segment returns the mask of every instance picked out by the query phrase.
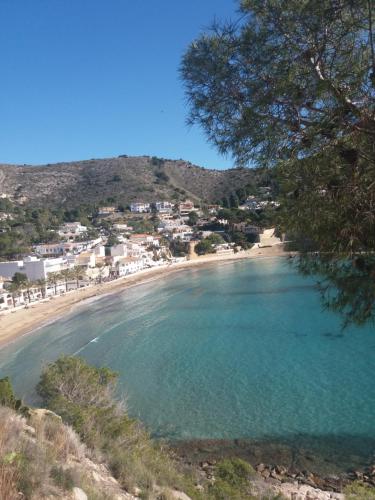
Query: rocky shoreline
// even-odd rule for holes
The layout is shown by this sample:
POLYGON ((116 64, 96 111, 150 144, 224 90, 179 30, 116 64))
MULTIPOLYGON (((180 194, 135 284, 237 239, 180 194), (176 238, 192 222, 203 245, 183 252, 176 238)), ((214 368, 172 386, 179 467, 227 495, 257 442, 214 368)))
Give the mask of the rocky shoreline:
MULTIPOLYGON (((331 474, 324 477, 306 470, 301 471, 289 469, 283 466, 259 463, 254 468, 256 473, 251 482, 254 489, 260 496, 265 493, 271 491, 277 494, 281 494, 288 499, 299 500, 344 500, 345 496, 343 492, 346 487, 355 481, 359 481, 372 488, 375 488, 375 464, 361 471, 353 470, 341 475, 337 475, 331 474)), ((215 481, 215 469, 217 462, 216 460, 202 462, 198 465, 198 469, 203 478, 209 481, 215 481)))
MULTIPOLYGON (((325 476, 321 476, 315 473, 305 470, 299 470, 289 469, 280 465, 265 464, 261 463, 254 466, 254 469, 260 477, 271 484, 278 484, 286 482, 296 484, 302 484, 323 490, 328 490, 336 492, 342 492, 345 487, 354 481, 360 481, 370 486, 375 487, 375 464, 361 471, 353 470, 341 475, 337 475, 333 474, 325 476)), ((198 466, 203 475, 209 480, 214 478, 215 472, 216 460, 200 462, 198 466)))
MULTIPOLYGON (((256 476, 252 479, 253 489, 259 493, 264 493, 269 490, 275 493, 281 493, 288 498, 315 499, 334 499, 339 500, 344 498, 342 492, 344 488, 350 481, 338 476, 330 476, 323 478, 307 471, 291 471, 283 466, 261 464, 255 466, 256 476)), ((216 461, 215 460, 208 462, 200 462, 199 469, 202 475, 209 481, 214 481, 216 461)))
POLYGON ((172 448, 182 461, 197 469, 204 479, 211 481, 215 479, 215 466, 221 459, 237 457, 248 461, 253 466, 255 473, 254 485, 258 488, 269 488, 274 491, 281 493, 288 498, 315 499, 344 498, 342 492, 347 486, 356 481, 360 481, 372 488, 375 488, 375 463, 365 463, 362 456, 348 455, 348 462, 338 465, 334 463, 333 456, 325 455, 320 456, 305 449, 298 449, 284 444, 272 442, 254 442, 246 440, 197 440, 172 443, 172 448), (347 466, 350 460, 352 466, 347 466))

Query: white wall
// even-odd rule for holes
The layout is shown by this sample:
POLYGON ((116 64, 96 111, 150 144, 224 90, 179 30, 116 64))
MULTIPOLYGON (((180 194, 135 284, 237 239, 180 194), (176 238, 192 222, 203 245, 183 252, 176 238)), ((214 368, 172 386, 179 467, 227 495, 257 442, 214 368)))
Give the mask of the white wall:
POLYGON ((0 275, 10 279, 12 279, 15 273, 18 272, 25 274, 30 281, 33 281, 39 279, 43 279, 47 277, 47 273, 58 272, 65 267, 65 262, 63 258, 49 259, 33 259, 22 261, 13 261, 2 263, 0 263, 0 275))
POLYGON ((120 244, 118 245, 112 246, 110 250, 112 258, 113 257, 126 257, 128 254, 127 246, 124 244, 120 244))
POLYGON ((0 262, 0 275, 6 278, 12 278, 16 272, 24 272, 23 267, 23 261, 12 261, 10 262, 0 262))

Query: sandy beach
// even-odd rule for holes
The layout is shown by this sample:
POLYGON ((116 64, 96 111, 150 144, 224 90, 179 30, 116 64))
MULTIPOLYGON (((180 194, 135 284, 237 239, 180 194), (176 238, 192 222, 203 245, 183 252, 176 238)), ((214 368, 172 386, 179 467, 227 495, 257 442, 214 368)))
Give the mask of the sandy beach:
POLYGON ((71 311, 73 307, 87 300, 109 294, 118 292, 128 287, 154 280, 159 276, 164 276, 184 269, 213 263, 253 258, 266 258, 287 255, 280 245, 270 247, 260 248, 254 247, 247 251, 240 252, 236 254, 216 255, 206 255, 190 260, 157 268, 144 270, 139 273, 108 282, 91 286, 70 292, 60 296, 56 296, 45 302, 33 303, 30 307, 17 310, 0 317, 0 348, 22 336, 31 332, 36 329, 57 319, 64 314, 71 311))

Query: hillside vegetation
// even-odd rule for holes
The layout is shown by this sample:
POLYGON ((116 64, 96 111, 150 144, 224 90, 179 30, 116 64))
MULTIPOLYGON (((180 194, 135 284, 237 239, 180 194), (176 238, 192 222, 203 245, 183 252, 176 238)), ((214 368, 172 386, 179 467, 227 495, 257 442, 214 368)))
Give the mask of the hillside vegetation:
POLYGON ((176 201, 190 197, 194 202, 215 203, 248 185, 256 184, 266 179, 268 173, 264 171, 240 168, 225 170, 213 170, 201 168, 183 160, 166 160, 154 157, 122 157, 37 166, 0 165, 0 195, 6 196, 18 204, 24 205, 57 207, 61 206, 76 207, 83 204, 91 205, 107 203, 128 204, 135 200, 149 202, 161 199, 176 201))
MULTIPOLYGON (((46 366, 41 376, 37 391, 46 409, 36 409, 24 406, 15 396, 9 378, 0 379, 0 500, 50 500, 54 499, 71 500, 133 500, 137 499, 164 500, 278 500, 290 498, 325 500, 333 499, 344 500, 344 494, 325 491, 303 484, 291 483, 287 476, 281 481, 267 482, 248 462, 236 457, 221 459, 210 467, 210 474, 206 473, 205 466, 197 467, 179 458, 165 443, 152 439, 139 421, 130 418, 122 401, 116 397, 117 374, 107 368, 97 368, 89 365, 81 358, 62 356, 57 361, 46 366)), ((348 500, 375 499, 374 490, 371 485, 356 481, 348 484, 346 491, 348 500)))
POLYGON ((32 500, 59 498, 63 499, 116 500, 139 498, 165 500, 216 500, 236 500, 258 498, 274 498, 273 494, 253 495, 250 479, 254 477, 255 472, 249 464, 239 459, 223 460, 216 468, 216 480, 209 482, 196 471, 177 459, 165 444, 153 440, 139 422, 129 417, 121 401, 115 397, 117 374, 106 368, 96 368, 86 364, 83 359, 63 356, 45 368, 37 388, 43 404, 47 409, 37 410, 23 406, 14 396, 9 379, 0 379, 0 499, 5 500, 24 498, 32 500))

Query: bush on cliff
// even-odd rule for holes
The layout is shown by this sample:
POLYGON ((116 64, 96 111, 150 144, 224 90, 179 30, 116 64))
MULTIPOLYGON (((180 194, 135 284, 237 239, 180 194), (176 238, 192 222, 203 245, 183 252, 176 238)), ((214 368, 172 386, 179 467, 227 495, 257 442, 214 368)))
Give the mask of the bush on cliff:
POLYGON ((251 465, 239 458, 234 458, 230 459, 225 459, 218 464, 215 470, 216 481, 209 487, 209 493, 214 500, 225 500, 229 499, 234 500, 241 500, 245 498, 250 499, 256 497, 252 497, 250 480, 255 474, 255 472, 251 465))
POLYGON ((122 403, 115 396, 118 374, 106 368, 98 368, 88 365, 83 359, 63 356, 55 362, 48 365, 44 370, 37 388, 38 394, 42 397, 44 406, 61 416, 64 421, 72 426, 94 453, 101 455, 110 466, 114 475, 126 489, 130 490, 136 486, 140 487, 143 491, 151 491, 156 487, 173 486, 187 491, 191 489, 191 483, 182 472, 177 470, 175 462, 170 458, 168 450, 159 443, 154 442, 139 422, 129 418, 122 403))
POLYGON ((5 406, 21 412, 23 414, 27 414, 28 408, 23 405, 21 400, 16 398, 9 377, 4 378, 0 379, 0 406, 5 406))
POLYGON ((355 481, 347 486, 344 491, 346 500, 375 500, 375 489, 369 485, 364 483, 360 481, 355 481))
MULTIPOLYGON (((30 414, 27 420, 14 410, 4 406, 0 406, 0 499, 5 500, 14 500, 22 498, 29 500, 34 500, 44 498, 64 498, 63 493, 71 490, 73 486, 82 487, 86 480, 84 463, 85 449, 78 437, 71 428, 63 424, 59 417, 42 412, 38 414, 34 410, 30 410, 30 414)), ((98 494, 101 489, 98 485, 98 494)))

